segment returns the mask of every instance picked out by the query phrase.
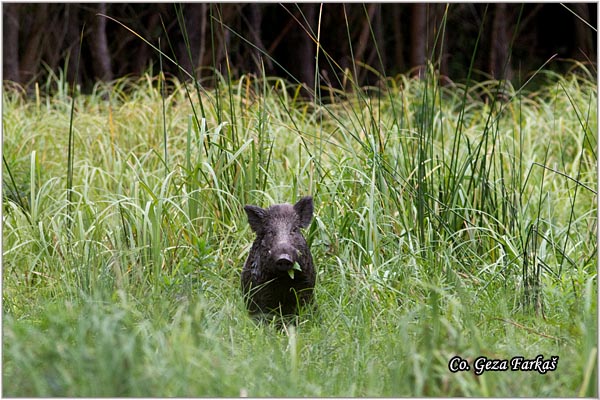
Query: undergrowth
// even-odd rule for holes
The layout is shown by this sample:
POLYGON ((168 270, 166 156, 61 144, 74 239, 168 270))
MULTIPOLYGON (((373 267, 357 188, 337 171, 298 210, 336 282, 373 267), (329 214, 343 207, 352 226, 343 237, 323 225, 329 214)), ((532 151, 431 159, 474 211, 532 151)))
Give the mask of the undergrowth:
POLYGON ((237 82, 222 81, 220 91, 198 92, 172 78, 163 97, 160 78, 125 79, 97 88, 92 96, 74 96, 72 202, 68 201, 66 158, 71 100, 66 91, 31 100, 13 91, 4 91, 3 260, 3 394, 9 396, 538 396, 595 395, 597 342, 596 299, 596 88, 590 75, 557 76, 540 72, 550 83, 533 94, 504 85, 505 99, 494 99, 499 82, 440 86, 433 70, 423 81, 401 76, 380 87, 338 97, 322 105, 302 100, 286 80, 245 76, 237 82), (239 275, 252 238, 242 205, 293 201, 308 193, 316 198, 315 220, 306 233, 318 267, 317 299, 320 311, 283 331, 251 321, 240 298, 239 275), (559 356, 557 372, 449 372, 448 362, 456 354, 472 363, 480 355, 492 359, 559 356), (204 103, 203 114, 194 108, 204 103))

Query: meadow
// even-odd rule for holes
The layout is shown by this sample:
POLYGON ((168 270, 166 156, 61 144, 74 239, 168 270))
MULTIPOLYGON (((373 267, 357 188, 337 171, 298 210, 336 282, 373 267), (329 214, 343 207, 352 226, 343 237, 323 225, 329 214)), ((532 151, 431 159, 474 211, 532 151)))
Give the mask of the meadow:
POLYGON ((431 67, 422 79, 402 75, 383 79, 379 85, 343 91, 319 87, 314 100, 301 97, 297 85, 278 78, 247 76, 233 82, 222 76, 214 89, 150 75, 97 85, 91 94, 72 93, 62 76, 54 77, 27 94, 14 90, 3 91, 2 396, 164 396, 191 397, 382 396, 597 396, 597 90, 595 73, 575 64, 572 73, 562 76, 540 69, 520 86, 485 79, 463 83, 443 82, 431 67), (249 317, 241 297, 240 272, 253 238, 242 206, 292 202, 305 195, 315 196, 315 218, 305 234, 312 250, 318 274, 315 294, 319 310, 300 314, 297 324, 280 329, 274 324, 257 323, 249 317), (545 361, 557 356, 554 370, 510 370, 513 357, 535 360, 540 354, 545 361), (505 371, 476 372, 483 356, 505 371), (449 371, 458 364, 469 371, 449 371))

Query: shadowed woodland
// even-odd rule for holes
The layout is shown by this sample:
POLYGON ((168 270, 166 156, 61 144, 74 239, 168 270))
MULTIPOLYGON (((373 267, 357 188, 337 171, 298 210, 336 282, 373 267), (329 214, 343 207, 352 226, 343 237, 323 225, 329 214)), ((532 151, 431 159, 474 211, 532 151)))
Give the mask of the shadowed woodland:
MULTIPOLYGON (((596 63, 596 3, 565 4, 322 4, 217 4, 26 4, 4 3, 3 8, 4 29, 3 57, 4 79, 25 85, 46 79, 51 73, 65 72, 69 81, 78 83, 89 90, 97 80, 108 81, 128 75, 136 75, 159 70, 159 54, 139 37, 161 49, 187 71, 193 71, 203 84, 210 86, 216 71, 234 80, 245 73, 270 76, 278 76, 313 88, 317 77, 320 84, 342 87, 344 71, 351 71, 360 85, 373 84, 382 76, 393 76, 400 73, 418 73, 427 60, 433 60, 442 75, 451 80, 465 79, 472 61, 473 70, 483 75, 478 78, 522 79, 552 59, 545 67, 562 73, 571 65, 560 61, 566 59, 596 63)), ((163 59, 163 71, 183 78, 174 64, 163 59)))

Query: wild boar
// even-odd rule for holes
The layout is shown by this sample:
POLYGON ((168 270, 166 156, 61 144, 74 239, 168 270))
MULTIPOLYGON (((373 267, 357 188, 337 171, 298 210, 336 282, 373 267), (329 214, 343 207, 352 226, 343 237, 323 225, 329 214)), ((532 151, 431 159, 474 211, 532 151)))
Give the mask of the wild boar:
POLYGON ((244 206, 251 229, 257 234, 242 271, 241 278, 242 288, 248 309, 252 315, 262 314, 297 315, 299 305, 309 304, 313 302, 313 291, 315 283, 315 272, 312 255, 305 239, 300 230, 309 226, 313 216, 313 197, 303 197, 295 205, 287 204, 278 204, 265 209, 251 205, 244 206))

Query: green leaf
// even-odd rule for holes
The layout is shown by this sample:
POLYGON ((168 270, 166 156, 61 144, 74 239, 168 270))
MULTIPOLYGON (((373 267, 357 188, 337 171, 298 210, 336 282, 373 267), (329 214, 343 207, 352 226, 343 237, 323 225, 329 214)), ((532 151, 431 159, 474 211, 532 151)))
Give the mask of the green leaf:
POLYGON ((301 268, 298 262, 294 262, 293 268, 287 271, 291 279, 294 279, 295 275, 295 271, 301 271, 301 268))

